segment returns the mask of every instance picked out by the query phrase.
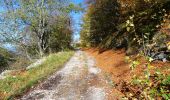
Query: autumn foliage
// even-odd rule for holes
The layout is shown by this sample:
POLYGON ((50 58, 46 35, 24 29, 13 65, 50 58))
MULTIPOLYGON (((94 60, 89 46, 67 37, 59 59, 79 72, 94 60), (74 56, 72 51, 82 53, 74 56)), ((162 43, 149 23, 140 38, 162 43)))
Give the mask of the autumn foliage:
MULTIPOLYGON (((170 2, 167 0, 90 0, 88 8, 86 13, 84 16, 84 22, 83 27, 81 33, 81 39, 83 46, 87 46, 98 47, 102 49, 121 48, 125 48, 128 55, 129 54, 133 54, 139 51, 144 49, 146 45, 150 45, 158 41, 160 39, 155 39, 155 38, 157 34, 162 35, 166 35, 165 42, 161 44, 165 46, 167 41, 168 41, 169 36, 167 34, 167 30, 165 34, 165 32, 160 31, 164 25, 165 23, 166 25, 165 20, 169 20, 169 10, 170 10, 169 6, 170 2)), ((155 45, 151 47, 154 49, 156 47, 155 45)))

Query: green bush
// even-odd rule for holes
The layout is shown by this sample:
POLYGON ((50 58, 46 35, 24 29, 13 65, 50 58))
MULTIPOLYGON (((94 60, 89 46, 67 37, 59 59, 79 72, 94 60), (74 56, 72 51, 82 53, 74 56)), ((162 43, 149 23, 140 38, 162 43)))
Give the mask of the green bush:
POLYGON ((6 68, 8 67, 9 63, 10 61, 11 63, 11 58, 13 58, 14 54, 13 54, 6 49, 0 47, 0 72, 6 68))

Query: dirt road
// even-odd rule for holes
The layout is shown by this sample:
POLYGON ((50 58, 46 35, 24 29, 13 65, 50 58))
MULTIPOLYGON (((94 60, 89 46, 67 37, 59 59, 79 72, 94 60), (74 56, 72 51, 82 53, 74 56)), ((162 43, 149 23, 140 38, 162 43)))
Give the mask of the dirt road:
POLYGON ((82 51, 77 51, 73 57, 67 62, 63 69, 62 69, 54 74, 32 91, 21 98, 21 100, 108 100, 109 91, 109 87, 108 87, 105 85, 106 81, 103 77, 102 79, 101 70, 96 67, 95 66, 95 62, 93 58, 88 56, 87 54, 82 51))

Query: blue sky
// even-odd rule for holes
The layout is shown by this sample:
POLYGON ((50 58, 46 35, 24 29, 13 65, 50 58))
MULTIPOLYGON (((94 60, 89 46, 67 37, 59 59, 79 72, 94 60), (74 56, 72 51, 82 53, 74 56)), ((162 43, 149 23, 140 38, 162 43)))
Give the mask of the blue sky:
MULTIPOLYGON (((83 13, 71 13, 71 15, 73 19, 74 22, 72 23, 74 23, 73 28, 74 33, 73 38, 75 40, 79 40, 80 36, 80 32, 81 28, 80 24, 82 21, 82 17, 83 13)), ((83 2, 85 0, 70 0, 76 4, 80 4, 80 2, 83 6, 84 5, 83 2)))

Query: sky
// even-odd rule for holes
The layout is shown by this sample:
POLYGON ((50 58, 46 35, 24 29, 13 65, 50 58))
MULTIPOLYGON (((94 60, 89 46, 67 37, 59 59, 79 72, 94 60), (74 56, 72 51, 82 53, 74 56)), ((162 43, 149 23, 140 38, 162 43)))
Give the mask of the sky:
MULTIPOLYGON (((71 13, 71 15, 73 19, 73 24, 74 22, 73 29, 74 34, 73 37, 74 41, 78 41, 80 37, 80 32, 81 28, 80 24, 82 21, 82 17, 83 13, 82 12, 80 13, 71 13)), ((72 2, 76 4, 80 4, 80 2, 83 6, 84 5, 83 2, 85 0, 71 0, 72 2)))

